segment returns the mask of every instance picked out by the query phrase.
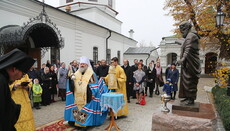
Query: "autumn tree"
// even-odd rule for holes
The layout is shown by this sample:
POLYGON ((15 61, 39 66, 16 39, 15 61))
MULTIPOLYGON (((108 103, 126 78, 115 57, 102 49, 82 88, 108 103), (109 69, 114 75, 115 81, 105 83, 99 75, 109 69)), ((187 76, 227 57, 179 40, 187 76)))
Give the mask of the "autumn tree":
MULTIPOLYGON (((202 44, 203 47, 212 46, 216 46, 219 50, 219 58, 222 59, 230 60, 230 8, 230 4, 229 0, 166 0, 164 9, 169 11, 168 15, 174 16, 173 17, 175 21, 175 22, 174 26, 179 27, 177 26, 183 21, 190 21, 194 26, 194 28, 203 39, 202 44), (219 11, 221 10, 226 14, 225 23, 221 28, 216 27, 215 14, 216 16, 217 11, 219 11)), ((175 29, 175 33, 179 33, 178 29, 179 28, 175 29)))

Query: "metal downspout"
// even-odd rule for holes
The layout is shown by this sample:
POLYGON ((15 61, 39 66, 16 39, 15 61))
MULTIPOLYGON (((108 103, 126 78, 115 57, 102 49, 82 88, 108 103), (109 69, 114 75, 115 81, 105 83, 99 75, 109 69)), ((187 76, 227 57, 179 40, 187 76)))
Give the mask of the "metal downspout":
POLYGON ((108 40, 111 36, 111 30, 109 30, 109 35, 106 39, 106 57, 107 65, 108 63, 109 65, 107 56, 108 52, 108 40))

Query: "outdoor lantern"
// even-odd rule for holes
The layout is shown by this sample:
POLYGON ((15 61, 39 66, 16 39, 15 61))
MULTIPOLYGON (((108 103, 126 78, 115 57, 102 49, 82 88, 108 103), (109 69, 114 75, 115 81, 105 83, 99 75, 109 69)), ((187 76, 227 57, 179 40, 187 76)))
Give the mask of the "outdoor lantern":
POLYGON ((218 13, 217 11, 216 18, 216 26, 219 27, 224 25, 224 20, 225 16, 224 12, 220 11, 218 13))

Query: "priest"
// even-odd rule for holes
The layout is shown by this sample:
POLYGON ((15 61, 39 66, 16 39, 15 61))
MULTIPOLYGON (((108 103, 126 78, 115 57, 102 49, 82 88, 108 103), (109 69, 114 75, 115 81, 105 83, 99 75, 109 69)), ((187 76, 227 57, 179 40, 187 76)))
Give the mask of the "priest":
POLYGON ((24 53, 18 49, 15 49, 10 52, 0 57, 0 106, 0 131, 14 131, 16 130, 14 126, 18 119, 20 114, 21 106, 17 104, 12 100, 10 92, 9 85, 10 84, 14 81, 22 78, 23 74, 25 73, 31 68, 35 61, 24 53))
POLYGON ((107 84, 109 89, 112 89, 113 92, 120 93, 124 95, 125 105, 122 109, 118 111, 117 116, 126 116, 128 113, 128 105, 127 101, 126 84, 126 75, 123 69, 119 64, 118 66, 118 59, 119 58, 115 57, 113 58, 112 59, 111 64, 109 68, 109 74, 104 78, 107 84))
POLYGON ((83 130, 86 130, 88 126, 97 126, 103 124, 105 119, 107 115, 107 111, 103 112, 101 112, 100 100, 101 94, 106 93, 107 91, 107 87, 102 84, 105 83, 101 81, 99 82, 96 75, 93 70, 90 63, 89 59, 86 57, 81 57, 80 60, 80 64, 79 68, 74 74, 71 79, 74 80, 74 84, 75 86, 74 91, 74 95, 73 94, 69 89, 69 87, 67 87, 66 97, 67 97, 66 103, 65 114, 65 120, 70 121, 76 121, 75 125, 79 128, 83 128, 83 130), (74 100, 70 98, 74 96, 74 100), (74 103, 71 103, 71 101, 74 101, 74 103))

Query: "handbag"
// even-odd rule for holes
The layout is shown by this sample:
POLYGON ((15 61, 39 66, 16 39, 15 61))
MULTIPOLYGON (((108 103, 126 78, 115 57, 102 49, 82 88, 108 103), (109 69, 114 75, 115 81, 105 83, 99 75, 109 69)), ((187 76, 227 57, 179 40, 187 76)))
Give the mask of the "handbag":
POLYGON ((145 96, 146 95, 142 96, 142 98, 140 102, 140 105, 145 105, 146 103, 145 96))

